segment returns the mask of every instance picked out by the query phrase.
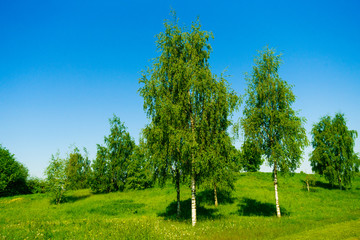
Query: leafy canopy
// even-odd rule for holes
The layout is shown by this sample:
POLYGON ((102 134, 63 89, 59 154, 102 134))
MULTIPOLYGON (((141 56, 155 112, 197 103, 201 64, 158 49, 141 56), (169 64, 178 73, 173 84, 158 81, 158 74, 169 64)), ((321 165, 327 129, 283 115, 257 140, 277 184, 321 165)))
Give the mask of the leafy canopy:
POLYGON ((245 134, 245 138, 256 145, 263 155, 265 155, 270 166, 276 164, 283 172, 293 171, 299 166, 303 149, 308 143, 304 126, 305 119, 297 116, 297 112, 292 109, 292 105, 295 101, 295 96, 292 91, 292 86, 280 78, 278 72, 281 62, 280 55, 276 55, 273 49, 266 48, 259 52, 259 56, 255 60, 255 65, 253 68, 252 74, 247 76, 248 87, 246 91, 246 102, 241 123, 245 134))
POLYGON ((51 193, 53 197, 53 199, 56 204, 60 204, 63 199, 68 186, 68 183, 65 169, 66 165, 66 160, 60 158, 60 154, 59 152, 54 155, 51 156, 51 159, 49 164, 45 172, 47 179, 49 190, 51 193))
POLYGON ((318 123, 314 124, 311 132, 312 136, 312 143, 313 151, 310 156, 310 159, 312 170, 320 174, 324 175, 327 180, 332 184, 338 182, 341 189, 342 183, 345 187, 351 185, 351 180, 355 171, 357 170, 358 158, 354 151, 355 140, 357 137, 357 131, 348 129, 344 115, 344 114, 337 113, 334 118, 327 116, 322 117, 318 123))
POLYGON ((19 162, 15 160, 14 154, 11 154, 10 151, 1 145, 0 146, 0 196, 4 196, 20 194, 27 192, 26 180, 28 176, 28 171, 26 167, 19 162))

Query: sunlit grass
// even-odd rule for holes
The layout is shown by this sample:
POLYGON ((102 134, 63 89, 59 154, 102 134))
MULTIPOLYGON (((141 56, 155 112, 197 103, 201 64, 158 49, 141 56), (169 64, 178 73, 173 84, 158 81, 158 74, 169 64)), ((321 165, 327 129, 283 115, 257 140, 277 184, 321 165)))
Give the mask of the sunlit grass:
POLYGON ((191 226, 190 213, 190 189, 186 186, 182 186, 181 195, 183 216, 177 221, 173 207, 176 196, 176 191, 170 183, 163 188, 157 187, 140 191, 131 191, 106 194, 94 194, 89 190, 70 191, 67 195, 66 202, 60 205, 51 204, 49 196, 45 194, 25 195, 4 198, 0 198, 0 239, 158 239, 274 239, 278 238, 287 239, 344 239, 360 237, 360 178, 356 177, 351 190, 342 191, 327 185, 325 180, 317 176, 318 185, 307 192, 302 182, 305 178, 305 174, 295 174, 295 176, 280 176, 279 183, 280 204, 283 215, 281 219, 276 218, 275 213, 273 184, 270 173, 245 173, 239 175, 236 185, 236 191, 229 195, 224 194, 219 196, 220 205, 216 209, 213 205, 211 191, 198 190, 198 223, 195 228, 191 226))

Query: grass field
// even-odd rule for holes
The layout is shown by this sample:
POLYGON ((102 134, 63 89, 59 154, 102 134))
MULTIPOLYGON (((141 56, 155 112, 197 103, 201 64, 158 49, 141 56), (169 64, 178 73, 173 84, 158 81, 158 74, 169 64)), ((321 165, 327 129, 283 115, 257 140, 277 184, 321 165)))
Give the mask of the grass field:
POLYGON ((25 195, 4 198, 0 198, 0 239, 360 239, 360 176, 356 177, 351 189, 341 191, 328 185, 324 179, 317 175, 317 186, 310 192, 305 191, 302 181, 306 178, 306 174, 295 174, 295 176, 279 176, 279 193, 280 205, 283 215, 281 219, 276 218, 275 213, 273 182, 270 173, 241 173, 235 185, 236 189, 231 195, 220 194, 219 199, 220 207, 214 208, 211 191, 198 189, 198 223, 196 227, 191 227, 190 212, 190 189, 186 186, 182 186, 181 194, 183 215, 181 219, 176 220, 176 192, 173 185, 169 184, 163 188, 156 187, 152 189, 105 194, 94 194, 89 190, 83 190, 68 192, 67 202, 60 205, 51 205, 49 196, 45 194, 25 195))

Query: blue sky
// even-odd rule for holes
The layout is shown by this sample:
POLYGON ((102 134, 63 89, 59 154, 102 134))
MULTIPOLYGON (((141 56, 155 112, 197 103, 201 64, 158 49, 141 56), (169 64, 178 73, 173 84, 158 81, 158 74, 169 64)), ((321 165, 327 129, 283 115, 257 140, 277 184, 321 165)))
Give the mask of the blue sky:
MULTIPOLYGON (((164 30, 163 25, 164 19, 170 18, 170 10, 174 9, 182 24, 188 26, 199 17, 204 30, 213 32, 215 39, 210 42, 213 48, 210 63, 214 74, 220 74, 225 68, 230 76, 228 80, 239 94, 243 94, 246 87, 243 73, 251 71, 257 51, 267 45, 284 54, 279 76, 294 86, 293 90, 297 98, 294 108, 300 110, 300 115, 307 118, 306 128, 309 133, 313 124, 326 114, 345 113, 349 128, 360 131, 360 25, 360 1, 165 1, 31 1, 1 0, 0 5, 0 143, 14 153, 17 160, 23 163, 30 170, 30 175, 41 177, 51 157, 58 150, 65 156, 71 144, 87 148, 92 160, 96 154, 96 144, 102 144, 104 136, 110 132, 108 120, 114 114, 120 117, 137 142, 140 132, 147 122, 142 106, 143 100, 138 94, 140 72, 150 65, 150 60, 158 55, 155 44, 155 35, 164 30)), ((312 172, 307 159, 311 148, 305 150, 303 163, 299 171, 312 172)), ((360 142, 357 138, 355 152, 360 152, 360 142)), ((267 171, 267 167, 263 165, 262 170, 267 171)))

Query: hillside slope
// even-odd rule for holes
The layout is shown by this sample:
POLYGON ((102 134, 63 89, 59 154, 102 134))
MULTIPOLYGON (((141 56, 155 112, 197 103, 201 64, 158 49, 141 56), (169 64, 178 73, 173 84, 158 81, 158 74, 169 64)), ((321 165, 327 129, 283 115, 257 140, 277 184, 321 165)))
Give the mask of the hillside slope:
POLYGON ((30 195, 24 195, 0 199, 0 239, 7 239, 146 239, 308 239, 337 239, 360 238, 360 177, 356 177, 351 190, 341 191, 328 185, 324 179, 317 175, 317 186, 307 192, 303 185, 306 174, 296 174, 292 176, 280 176, 279 183, 279 191, 280 205, 283 216, 280 220, 275 217, 274 191, 271 173, 241 173, 235 185, 236 190, 230 195, 224 192, 219 194, 219 207, 213 207, 212 191, 199 188, 198 194, 198 224, 194 229, 191 225, 190 214, 190 190, 188 186, 182 186, 181 193, 182 219, 176 220, 176 192, 174 186, 170 183, 163 188, 156 187, 152 189, 105 194, 94 194, 89 190, 72 191, 68 193, 67 202, 58 206, 50 203, 48 195, 44 194, 30 195))

